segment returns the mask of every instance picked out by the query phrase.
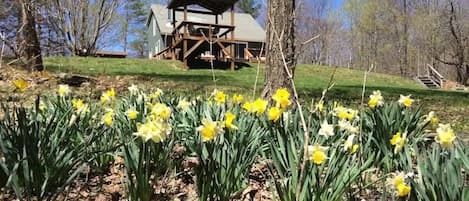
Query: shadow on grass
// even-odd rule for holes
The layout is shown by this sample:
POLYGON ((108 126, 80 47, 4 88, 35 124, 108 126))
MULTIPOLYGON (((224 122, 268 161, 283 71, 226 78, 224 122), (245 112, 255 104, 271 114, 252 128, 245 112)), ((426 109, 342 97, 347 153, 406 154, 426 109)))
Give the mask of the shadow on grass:
MULTIPOLYGON (((190 70, 199 70, 201 69, 206 70, 211 69, 211 64, 212 63, 199 60, 194 60, 189 62, 189 66, 190 70)), ((213 63, 214 69, 221 70, 230 70, 231 64, 231 62, 227 62, 215 61, 213 63)), ((248 64, 243 62, 235 62, 235 70, 239 70, 246 67, 252 67, 248 64)))
MULTIPOLYGON (((463 105, 469 105, 469 93, 461 91, 449 91, 429 89, 413 89, 397 87, 387 86, 385 87, 367 87, 366 90, 365 99, 375 90, 380 90, 385 98, 387 96, 397 100, 400 94, 405 95, 411 94, 415 98, 422 100, 429 100, 433 101, 444 102, 459 103, 463 105)), ((335 86, 328 92, 327 97, 329 99, 338 99, 344 101, 352 102, 356 102, 361 100, 362 92, 362 86, 335 86)), ((303 88, 299 90, 301 94, 307 97, 321 97, 323 89, 319 88, 315 88, 307 89, 303 88)))

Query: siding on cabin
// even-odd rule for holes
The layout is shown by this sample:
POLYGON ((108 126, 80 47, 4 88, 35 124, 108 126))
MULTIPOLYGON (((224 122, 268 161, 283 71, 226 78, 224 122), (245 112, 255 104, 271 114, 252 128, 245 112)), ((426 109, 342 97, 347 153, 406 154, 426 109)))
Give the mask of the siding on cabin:
POLYGON ((153 56, 161 51, 165 48, 165 45, 162 38, 161 33, 157 24, 156 19, 154 15, 152 15, 148 28, 147 33, 148 31, 148 42, 149 58, 153 58, 153 56))

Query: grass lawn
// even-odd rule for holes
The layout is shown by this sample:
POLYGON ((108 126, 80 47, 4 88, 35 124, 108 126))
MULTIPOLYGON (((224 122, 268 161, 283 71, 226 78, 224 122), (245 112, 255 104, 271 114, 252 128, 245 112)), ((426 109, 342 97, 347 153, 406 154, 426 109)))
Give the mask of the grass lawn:
MULTIPOLYGON (((106 75, 117 76, 136 76, 138 80, 150 82, 153 87, 170 86, 170 90, 187 93, 207 93, 216 87, 231 92, 239 92, 247 94, 252 94, 257 72, 257 64, 242 67, 234 72, 227 70, 214 70, 216 81, 213 81, 213 75, 210 69, 183 70, 180 61, 163 61, 144 59, 121 59, 52 57, 44 59, 47 70, 55 72, 75 73, 96 76, 106 75)), ((400 94, 404 95, 411 94, 413 98, 420 100, 425 110, 435 110, 441 116, 443 121, 450 122, 460 131, 468 133, 469 127, 469 93, 463 92, 426 89, 411 79, 375 73, 371 73, 367 80, 367 96, 374 90, 381 90, 386 100, 397 99, 400 94)), ((298 65, 295 74, 295 82, 302 97, 319 98, 323 89, 327 87, 330 78, 335 68, 330 67, 308 65, 298 65)), ((353 104, 360 103, 363 82, 364 72, 342 68, 338 68, 334 77, 334 87, 327 96, 329 100, 338 100, 353 104)), ((264 73, 262 65, 259 73, 258 92, 262 89, 264 73)))

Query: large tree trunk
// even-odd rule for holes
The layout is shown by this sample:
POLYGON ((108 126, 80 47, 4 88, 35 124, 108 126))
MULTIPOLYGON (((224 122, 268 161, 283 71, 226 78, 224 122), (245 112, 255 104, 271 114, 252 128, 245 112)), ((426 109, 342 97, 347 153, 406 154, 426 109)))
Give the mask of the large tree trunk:
POLYGON ((18 32, 19 36, 19 53, 21 62, 30 70, 34 70, 41 71, 44 69, 43 64, 40 45, 36 30, 35 14, 35 2, 28 0, 18 0, 20 12, 19 15, 19 19, 20 27, 18 32))
POLYGON ((264 88, 262 95, 264 97, 269 97, 279 88, 286 88, 292 91, 292 84, 290 79, 293 79, 294 72, 296 64, 295 51, 295 0, 268 0, 268 7, 267 16, 268 24, 267 22, 266 53, 267 52, 264 88), (284 66, 285 61, 292 77, 290 77, 284 66))

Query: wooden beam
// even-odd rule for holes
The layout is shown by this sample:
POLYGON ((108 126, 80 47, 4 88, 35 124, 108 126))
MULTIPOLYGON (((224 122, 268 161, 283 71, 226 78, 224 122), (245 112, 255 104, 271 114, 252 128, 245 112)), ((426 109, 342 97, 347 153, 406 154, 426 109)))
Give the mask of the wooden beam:
POLYGON ((224 56, 230 56, 231 57, 229 53, 226 51, 226 47, 221 43, 218 41, 217 40, 217 44, 220 46, 223 53, 224 54, 226 55, 224 56))
MULTIPOLYGON (((231 66, 230 66, 232 71, 236 70, 235 69, 235 44, 232 44, 231 47, 231 66)), ((234 27, 235 23, 234 12, 234 5, 232 5, 231 8, 231 23, 230 25, 234 27)), ((233 31, 231 33, 231 40, 234 41, 235 34, 233 29, 233 31)))
MULTIPOLYGON (((209 11, 195 10, 191 9, 187 9, 187 12, 192 13, 200 14, 211 15, 218 15, 214 13, 209 11)), ((180 8, 177 8, 173 10, 184 12, 184 9, 180 8)))
POLYGON ((205 40, 199 40, 196 44, 189 49, 184 55, 184 58, 186 58, 190 56, 191 53, 192 55, 192 52, 196 50, 205 40))
POLYGON ((183 48, 182 57, 184 58, 182 58, 184 66, 184 68, 189 69, 187 61, 187 58, 183 56, 186 54, 188 46, 188 42, 189 41, 185 40, 183 42, 183 48))

